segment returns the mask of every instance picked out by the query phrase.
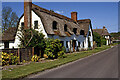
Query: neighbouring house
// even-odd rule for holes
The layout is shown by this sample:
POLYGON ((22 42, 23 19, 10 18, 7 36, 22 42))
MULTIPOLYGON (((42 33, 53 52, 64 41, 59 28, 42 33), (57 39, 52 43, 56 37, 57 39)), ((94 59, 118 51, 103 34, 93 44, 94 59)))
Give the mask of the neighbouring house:
MULTIPOLYGON (((79 50, 85 49, 86 51, 89 48, 93 49, 93 35, 91 21, 90 19, 78 20, 77 17, 77 12, 71 12, 71 18, 69 18, 65 16, 61 15, 50 10, 45 9, 40 7, 36 5, 31 2, 24 2, 24 13, 20 18, 18 23, 17 28, 16 30, 13 29, 15 33, 11 33, 12 37, 11 36, 12 40, 9 40, 9 38, 7 38, 7 43, 2 40, 0 40, 4 42, 0 43, 3 45, 1 46, 0 47, 1 49, 8 48, 18 48, 20 43, 19 37, 17 35, 19 34, 21 29, 25 29, 32 28, 40 32, 41 30, 45 37, 45 38, 49 38, 60 39, 61 41, 61 42, 66 49, 67 52, 71 51, 72 52, 79 50), (7 46, 7 47, 5 46, 6 44, 7 46)), ((9 33, 9 29, 4 33, 9 35, 6 35, 10 37, 8 31, 9 33)))
POLYGON ((16 32, 17 28, 15 27, 9 27, 2 35, 0 39, 0 49, 10 48, 14 48, 14 44, 16 32))
POLYGON ((106 27, 104 26, 103 25, 103 29, 93 29, 93 32, 96 32, 102 36, 106 39, 106 45, 110 45, 111 43, 111 36, 108 31, 106 27))

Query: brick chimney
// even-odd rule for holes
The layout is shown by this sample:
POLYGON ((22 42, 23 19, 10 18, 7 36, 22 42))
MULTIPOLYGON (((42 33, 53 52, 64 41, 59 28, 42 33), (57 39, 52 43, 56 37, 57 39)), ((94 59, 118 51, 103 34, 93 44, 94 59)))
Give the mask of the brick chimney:
POLYGON ((32 0, 24 0, 24 29, 28 29, 31 28, 32 21, 31 12, 32 4, 32 0))
POLYGON ((103 30, 104 29, 107 27, 103 26, 103 30))
POLYGON ((77 22, 77 12, 71 12, 71 19, 72 19, 77 22))

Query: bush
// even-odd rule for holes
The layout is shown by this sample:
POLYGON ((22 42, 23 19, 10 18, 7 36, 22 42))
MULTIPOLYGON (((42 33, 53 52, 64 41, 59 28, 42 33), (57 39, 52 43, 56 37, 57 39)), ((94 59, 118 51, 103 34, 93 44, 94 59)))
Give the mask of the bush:
POLYGON ((39 57, 36 55, 32 56, 32 59, 31 60, 35 62, 38 62, 39 61, 39 57))
POLYGON ((106 39, 103 37, 101 37, 101 45, 106 45, 106 39))
POLYGON ((43 56, 44 58, 48 58, 48 57, 45 53, 43 56))
MULTIPOLYGON (((25 30, 21 30, 21 33, 17 33, 19 34, 17 35, 19 38, 21 42, 19 46, 19 47, 24 48, 29 47, 33 47, 37 48, 37 52, 38 51, 37 53, 40 53, 38 52, 44 53, 40 50, 44 50, 45 48, 45 37, 44 39, 45 35, 41 32, 37 31, 34 29, 27 29, 25 30), (23 34, 24 34, 24 35, 23 36, 23 34)), ((43 54, 41 54, 41 57, 43 57, 43 54)), ((38 55, 40 54, 36 54, 38 55)))
POLYGON ((18 61, 19 57, 13 55, 13 53, 10 54, 10 55, 6 53, 2 52, 2 65, 4 66, 5 65, 9 65, 18 64, 18 61))
POLYGON ((9 64, 12 64, 10 65, 14 64, 18 64, 18 61, 19 57, 13 55, 13 53, 10 54, 9 64))
POLYGON ((55 58, 62 57, 63 56, 65 51, 64 48, 63 46, 62 48, 62 43, 61 45, 60 40, 56 39, 47 39, 46 42, 45 54, 49 57, 47 58, 53 59, 57 59, 55 58))
POLYGON ((97 32, 93 32, 93 36, 94 34, 93 39, 97 44, 97 47, 101 47, 101 37, 97 32))

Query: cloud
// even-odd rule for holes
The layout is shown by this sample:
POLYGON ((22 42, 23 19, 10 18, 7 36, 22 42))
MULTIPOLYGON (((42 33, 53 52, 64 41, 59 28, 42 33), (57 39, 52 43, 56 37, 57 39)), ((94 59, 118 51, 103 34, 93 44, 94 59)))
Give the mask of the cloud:
POLYGON ((62 11, 54 11, 59 14, 65 13, 62 11))

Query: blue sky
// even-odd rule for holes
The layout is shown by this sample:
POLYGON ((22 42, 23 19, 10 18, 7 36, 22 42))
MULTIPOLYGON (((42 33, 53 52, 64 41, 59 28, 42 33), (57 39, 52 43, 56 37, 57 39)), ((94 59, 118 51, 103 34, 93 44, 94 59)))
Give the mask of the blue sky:
MULTIPOLYGON (((92 23, 93 30, 94 29, 99 28, 97 29, 104 27, 102 26, 106 26, 106 28, 107 28, 109 32, 117 32, 118 30, 118 2, 32 2, 35 4, 43 8, 50 10, 50 9, 53 10, 58 13, 64 15, 68 17, 71 17, 71 12, 74 11, 78 12, 78 20, 81 19, 91 19, 92 23)), ((12 8, 14 12, 16 12, 19 17, 23 14, 24 10, 24 3, 22 2, 3 2, 1 7, 8 6, 12 8)))

